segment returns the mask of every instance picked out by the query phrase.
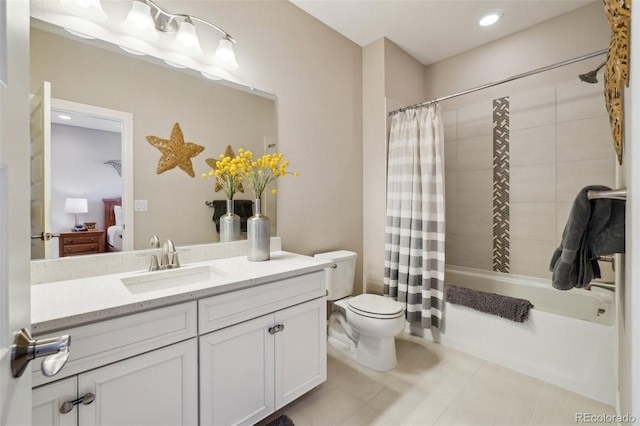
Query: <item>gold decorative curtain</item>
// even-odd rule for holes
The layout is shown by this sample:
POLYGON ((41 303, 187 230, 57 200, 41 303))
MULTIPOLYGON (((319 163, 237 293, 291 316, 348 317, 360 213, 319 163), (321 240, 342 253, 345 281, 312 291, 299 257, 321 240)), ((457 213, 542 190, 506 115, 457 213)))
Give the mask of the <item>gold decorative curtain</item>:
POLYGON ((614 144, 619 164, 622 164, 623 134, 623 120, 624 116, 623 103, 623 88, 629 84, 629 46, 631 11, 631 0, 603 0, 605 10, 612 33, 606 63, 604 75, 605 83, 605 101, 609 115, 614 144))

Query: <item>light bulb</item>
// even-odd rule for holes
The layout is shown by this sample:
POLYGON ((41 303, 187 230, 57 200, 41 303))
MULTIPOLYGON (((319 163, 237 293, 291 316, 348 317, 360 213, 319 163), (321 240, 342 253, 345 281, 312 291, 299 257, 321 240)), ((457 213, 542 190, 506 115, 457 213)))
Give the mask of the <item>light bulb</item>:
POLYGON ((179 29, 174 42, 173 47, 180 52, 193 57, 202 56, 203 52, 200 46, 199 40, 196 33, 196 29, 190 18, 187 17, 180 25, 179 29))
POLYGON ((128 34, 146 41, 157 41, 159 36, 155 28, 155 25, 151 16, 151 7, 142 1, 136 0, 132 3, 132 7, 126 19, 122 24, 123 28, 128 34))
POLYGON ((483 27, 490 26, 498 22, 502 17, 502 12, 498 11, 486 15, 479 20, 478 24, 483 27))
POLYGON ((219 45, 215 53, 214 57, 214 61, 215 65, 223 69, 228 70, 235 70, 239 67, 236 61, 235 54, 233 50, 233 46, 231 41, 226 37, 225 37, 220 40, 219 45))

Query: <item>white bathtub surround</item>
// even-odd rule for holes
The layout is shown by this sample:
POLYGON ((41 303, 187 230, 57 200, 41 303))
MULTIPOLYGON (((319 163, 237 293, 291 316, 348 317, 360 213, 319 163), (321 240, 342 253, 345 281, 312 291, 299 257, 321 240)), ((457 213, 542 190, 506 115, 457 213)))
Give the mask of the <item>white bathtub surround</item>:
MULTIPOLYGON (((615 154, 610 145, 610 131, 601 86, 583 83, 574 77, 568 81, 524 91, 510 90, 503 94, 509 97, 509 272, 543 278, 551 278, 548 266, 551 255, 560 242, 575 194, 584 186, 597 184, 615 187, 615 154)), ((492 271, 492 226, 491 205, 493 185, 492 176, 492 145, 485 141, 491 138, 492 99, 487 99, 444 112, 447 118, 446 163, 447 264, 492 271)), ((601 264, 601 270, 609 275, 610 267, 601 264)))
POLYGON ((405 305, 406 319, 411 323, 419 323, 425 328, 441 326, 444 283, 445 220, 444 203, 444 130, 438 103, 399 112, 393 114, 390 133, 387 178, 387 200, 385 238, 384 293, 405 305))
MULTIPOLYGON (((117 273, 144 270, 148 268, 150 263, 149 255, 161 253, 159 249, 150 249, 125 252, 109 253, 44 260, 31 261, 31 284, 38 284, 66 280, 70 280, 117 273)), ((217 243, 177 247, 179 254, 180 262, 185 265, 196 262, 246 255, 247 251, 247 240, 222 243, 217 243)), ((281 251, 282 247, 280 237, 271 237, 271 251, 281 251)))
MULTIPOLYGON (((534 305, 527 322, 520 324, 464 307, 445 303, 445 320, 440 334, 425 333, 425 337, 550 383, 614 406, 616 393, 613 313, 614 315, 613 292, 596 288, 589 291, 578 289, 563 291, 553 289, 549 280, 456 267, 446 266, 446 284, 469 287, 475 289, 530 300, 534 305)), ((417 326, 407 330, 415 334, 423 333, 417 326)))

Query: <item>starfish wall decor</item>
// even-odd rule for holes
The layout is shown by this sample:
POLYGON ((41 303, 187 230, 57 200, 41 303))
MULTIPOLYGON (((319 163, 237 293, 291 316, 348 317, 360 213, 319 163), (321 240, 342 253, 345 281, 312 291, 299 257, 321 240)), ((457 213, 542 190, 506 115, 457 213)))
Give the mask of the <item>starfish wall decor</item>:
POLYGON ((189 142, 185 143, 183 133, 178 122, 173 127, 170 139, 164 139, 154 136, 146 136, 148 142, 163 153, 158 163, 157 175, 172 169, 177 166, 184 171, 191 177, 195 177, 191 159, 201 153, 205 148, 202 146, 189 142))

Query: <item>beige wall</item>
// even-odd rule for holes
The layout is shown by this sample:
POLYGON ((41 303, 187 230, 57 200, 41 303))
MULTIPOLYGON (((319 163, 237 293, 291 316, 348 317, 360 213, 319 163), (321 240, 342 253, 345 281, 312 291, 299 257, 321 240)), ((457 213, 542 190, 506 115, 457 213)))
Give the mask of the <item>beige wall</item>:
POLYGON ((363 229, 367 230, 363 235, 363 270, 364 292, 382 293, 384 264, 384 232, 371 232, 371 230, 384 230, 385 222, 386 167, 385 108, 385 96, 384 39, 381 39, 363 48, 363 191, 364 195, 362 217, 363 229))
POLYGON ((243 2, 207 2, 204 8, 198 1, 192 13, 217 23, 240 41, 236 50, 240 68, 237 73, 239 81, 277 95, 279 149, 289 158, 293 169, 300 170, 300 176, 294 179, 284 179, 279 183, 278 202, 278 232, 285 250, 306 254, 339 249, 351 250, 359 253, 355 292, 361 293, 363 176, 362 171, 362 49, 287 1, 267 1, 243 2))
POLYGON ((385 229, 387 135, 388 111, 394 109, 421 101, 425 97, 421 89, 424 70, 424 66, 388 39, 381 39, 363 48, 363 187, 364 191, 363 226, 365 230, 363 237, 363 274, 366 292, 381 294, 383 290, 385 229))

